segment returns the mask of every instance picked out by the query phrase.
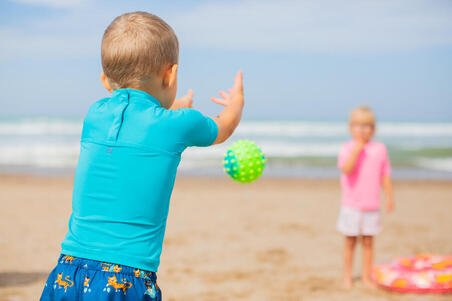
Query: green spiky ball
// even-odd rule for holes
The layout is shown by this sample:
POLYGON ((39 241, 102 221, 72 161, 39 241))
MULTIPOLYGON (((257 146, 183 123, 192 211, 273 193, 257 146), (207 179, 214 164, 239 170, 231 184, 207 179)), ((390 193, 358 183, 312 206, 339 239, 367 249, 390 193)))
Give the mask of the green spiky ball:
POLYGON ((265 167, 266 160, 264 155, 260 148, 253 142, 248 140, 240 140, 236 142, 228 149, 223 161, 225 172, 233 179, 242 183, 249 183, 259 178, 262 174, 265 167))

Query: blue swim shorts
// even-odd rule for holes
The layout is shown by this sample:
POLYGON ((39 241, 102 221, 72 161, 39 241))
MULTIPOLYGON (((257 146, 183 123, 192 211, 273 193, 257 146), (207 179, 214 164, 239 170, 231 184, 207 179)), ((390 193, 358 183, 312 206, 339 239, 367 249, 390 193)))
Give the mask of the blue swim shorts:
POLYGON ((54 301, 69 300, 95 300, 99 301, 114 300, 144 300, 161 301, 161 292, 156 282, 156 276, 155 272, 145 271, 127 266, 80 258, 61 254, 58 260, 58 264, 51 272, 46 283, 40 300, 45 301, 50 300, 54 301))

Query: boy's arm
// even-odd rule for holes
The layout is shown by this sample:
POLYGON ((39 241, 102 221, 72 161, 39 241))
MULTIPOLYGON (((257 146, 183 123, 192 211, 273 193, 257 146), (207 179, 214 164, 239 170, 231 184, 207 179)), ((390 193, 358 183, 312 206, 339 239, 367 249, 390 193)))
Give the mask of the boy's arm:
POLYGON ((392 181, 390 176, 388 175, 384 175, 382 181, 383 190, 384 190, 386 197, 386 212, 388 213, 392 212, 394 208, 394 204, 392 188, 392 181))
POLYGON ((232 134, 239 123, 241 118, 242 112, 244 106, 243 85, 242 73, 243 72, 239 71, 234 79, 234 83, 232 88, 228 89, 229 94, 225 92, 221 91, 219 93, 222 98, 211 97, 211 100, 226 107, 217 116, 212 118, 217 125, 218 129, 218 134, 216 139, 213 144, 218 144, 223 142, 229 138, 232 134))
POLYGON ((362 141, 356 141, 356 142, 355 146, 350 155, 340 169, 346 174, 350 174, 353 170, 355 166, 360 153, 364 147, 365 143, 362 141))
POLYGON ((188 90, 187 94, 178 99, 175 100, 169 109, 172 110, 177 110, 183 108, 191 108, 193 103, 193 96, 194 94, 192 89, 188 90))

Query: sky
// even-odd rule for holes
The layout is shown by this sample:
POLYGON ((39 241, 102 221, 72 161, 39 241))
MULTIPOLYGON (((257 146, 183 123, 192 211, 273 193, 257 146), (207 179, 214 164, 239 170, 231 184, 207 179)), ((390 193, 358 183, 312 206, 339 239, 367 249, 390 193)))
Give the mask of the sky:
POLYGON ((452 122, 452 0, 368 0, 232 1, 167 1, 1 0, 0 5, 0 117, 39 116, 82 117, 93 102, 109 95, 100 82, 100 47, 103 31, 116 16, 131 11, 146 11, 158 15, 173 27, 180 41, 179 97, 191 88, 195 93, 194 107, 206 114, 215 115, 222 109, 209 98, 230 87, 235 73, 239 70, 244 71, 245 98, 246 102, 243 118, 247 120, 308 120, 337 121, 346 120, 349 109, 361 105, 367 105, 374 109, 379 120, 390 121, 403 121, 452 122))

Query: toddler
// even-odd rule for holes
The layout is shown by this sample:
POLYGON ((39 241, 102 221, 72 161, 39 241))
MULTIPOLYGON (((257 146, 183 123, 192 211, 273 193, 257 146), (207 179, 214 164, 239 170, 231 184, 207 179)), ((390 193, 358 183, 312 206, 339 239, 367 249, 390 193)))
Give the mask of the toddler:
POLYGON ((93 103, 84 119, 79 160, 76 168, 73 191, 72 208, 68 229, 56 267, 51 271, 40 300, 161 300, 161 292, 156 281, 156 273, 159 266, 171 194, 182 152, 189 146, 206 146, 224 142, 233 132, 240 120, 244 102, 241 71, 237 74, 232 88, 211 99, 225 107, 218 117, 208 117, 191 108, 193 93, 189 93, 175 102, 179 47, 177 38, 170 26, 157 16, 142 11, 119 16, 109 25, 104 34, 101 47, 102 65, 101 81, 112 96, 93 103))
POLYGON ((362 236, 363 254, 363 268, 362 279, 364 283, 371 284, 370 276, 373 263, 373 237, 381 231, 380 216, 380 195, 382 186, 386 194, 386 212, 392 212, 394 205, 390 175, 391 169, 385 144, 371 140, 375 130, 375 118, 373 113, 368 107, 358 107, 351 112, 349 120, 349 129, 353 139, 342 146, 338 157, 338 166, 342 172, 341 178, 342 194, 342 204, 336 228, 345 235, 344 258, 344 283, 347 288, 352 287, 352 267, 353 255, 358 236, 362 236))

